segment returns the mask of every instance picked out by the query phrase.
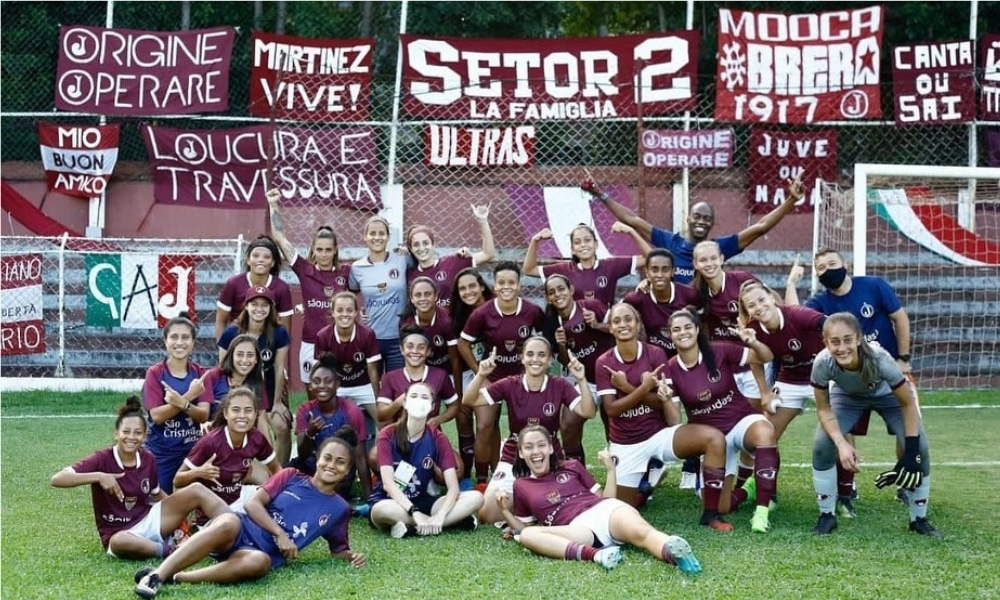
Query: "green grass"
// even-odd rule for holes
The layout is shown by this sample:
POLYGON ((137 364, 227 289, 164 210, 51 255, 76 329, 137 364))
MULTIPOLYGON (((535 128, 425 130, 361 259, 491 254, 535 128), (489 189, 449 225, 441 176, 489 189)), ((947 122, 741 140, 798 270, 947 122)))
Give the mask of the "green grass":
MULTIPOLYGON (((351 547, 368 555, 370 564, 359 572, 327 557, 322 543, 312 545, 295 561, 258 582, 231 586, 179 586, 162 589, 162 598, 355 598, 359 599, 504 597, 630 598, 847 599, 1000 598, 1000 531, 993 511, 1000 475, 1000 408, 956 409, 931 407, 1000 403, 997 392, 923 393, 922 400, 934 465, 930 518, 949 537, 936 541, 907 533, 907 510, 893 499, 891 490, 877 491, 871 483, 883 463, 893 459, 893 443, 877 418, 858 448, 867 465, 858 477, 860 496, 856 521, 842 520, 835 535, 818 539, 809 533, 817 517, 810 470, 796 465, 809 462, 816 413, 809 412, 793 422, 782 443, 781 504, 768 535, 751 535, 747 508, 730 517, 738 530, 726 536, 696 525, 701 504, 690 491, 676 489, 677 471, 675 466, 642 514, 656 527, 688 538, 706 570, 696 578, 687 577, 635 548, 626 548, 623 566, 607 574, 594 564, 563 562, 533 556, 514 542, 502 541, 496 528, 484 527, 473 533, 448 533, 433 539, 393 540, 359 520, 351 522, 351 547), (969 462, 990 463, 984 466, 960 465, 969 462)), ((110 559, 100 551, 87 488, 60 490, 48 486, 48 478, 56 471, 111 441, 112 413, 123 397, 119 394, 4 393, 0 407, 2 434, 2 530, 2 577, 0 592, 4 598, 131 598, 132 574, 140 563, 110 559), (10 418, 54 414, 68 417, 97 413, 108 418, 10 418)), ((591 458, 600 446, 600 425, 594 421, 587 426, 587 451, 591 458)))

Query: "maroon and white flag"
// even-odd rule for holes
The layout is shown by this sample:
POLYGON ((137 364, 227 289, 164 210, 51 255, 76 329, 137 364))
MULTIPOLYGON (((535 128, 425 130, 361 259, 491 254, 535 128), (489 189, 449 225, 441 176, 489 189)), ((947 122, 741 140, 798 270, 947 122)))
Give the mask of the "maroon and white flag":
POLYGON ((981 94, 979 114, 982 120, 1000 120, 1000 34, 985 34, 983 38, 982 61, 983 76, 981 86, 981 94))
POLYGON ((43 314, 42 271, 43 258, 41 254, 28 254, 24 255, 5 255, 0 258, 0 337, 3 355, 33 354, 44 353, 46 336, 43 314))
POLYGON ((120 128, 118 124, 98 126, 60 125, 38 122, 38 132, 42 162, 49 190, 72 196, 87 198, 99 197, 104 193, 117 161, 120 128))
POLYGON ((641 137, 642 145, 641 149, 643 165, 647 167, 675 169, 676 168, 727 168, 732 166, 733 154, 735 142, 735 134, 733 129, 691 131, 675 130, 643 130, 641 137))
POLYGON ((275 186, 285 199, 295 198, 300 204, 325 204, 371 210, 382 209, 379 184, 384 180, 384 168, 377 159, 375 133, 371 127, 361 126, 333 129, 314 129, 261 125, 234 129, 186 130, 146 125, 143 130, 148 156, 153 170, 154 202, 231 209, 266 209, 265 191, 275 186))
POLYGON ((976 109, 974 83, 974 40, 962 40, 899 46, 893 47, 893 87, 895 99, 895 121, 897 125, 965 123, 975 119, 976 109))
POLYGON ((812 123, 816 121, 872 118, 881 116, 879 83, 881 42, 884 25, 884 9, 880 5, 864 8, 818 13, 793 14, 740 11, 726 8, 719 9, 716 96, 715 118, 719 120, 758 123, 812 123))
POLYGON ((228 109, 230 62, 235 31, 232 27, 170 32, 163 32, 64 25, 60 30, 55 99, 57 109, 108 115, 152 116, 224 111, 228 109))
POLYGON ((749 148, 749 209, 754 212, 766 212, 782 203, 787 196, 788 180, 801 176, 807 195, 795 205, 795 212, 812 212, 819 193, 818 179, 833 181, 837 173, 837 130, 794 132, 753 128, 750 133, 749 148))
POLYGON ((408 115, 428 119, 478 119, 516 121, 597 119, 636 116, 641 102, 643 114, 659 114, 694 109, 695 103, 699 33, 695 31, 676 31, 664 33, 595 38, 537 39, 438 38, 410 35, 400 35, 403 46, 403 105, 408 115))
POLYGON ((486 128, 475 128, 460 126, 437 125, 432 123, 425 125, 425 164, 430 167, 444 166, 455 167, 529 167, 534 164, 536 132, 533 125, 486 128))
POLYGON ((250 113, 258 116, 305 121, 360 121, 368 119, 369 109, 373 39, 312 39, 266 33, 255 31, 252 36, 252 61, 250 85, 250 113))

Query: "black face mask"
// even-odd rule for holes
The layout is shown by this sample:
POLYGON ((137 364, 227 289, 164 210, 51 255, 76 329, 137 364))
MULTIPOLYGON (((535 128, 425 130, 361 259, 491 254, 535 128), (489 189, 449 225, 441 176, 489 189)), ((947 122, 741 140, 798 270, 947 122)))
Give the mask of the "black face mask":
POLYGON ((840 287, 843 283, 847 275, 847 270, 845 266, 837 269, 828 269, 822 274, 818 276, 818 280, 826 289, 835 289, 840 287))

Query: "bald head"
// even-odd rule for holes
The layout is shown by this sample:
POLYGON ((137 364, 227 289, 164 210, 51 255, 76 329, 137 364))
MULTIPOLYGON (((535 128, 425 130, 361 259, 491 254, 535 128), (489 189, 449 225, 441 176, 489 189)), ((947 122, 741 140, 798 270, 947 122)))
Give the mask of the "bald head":
POLYGON ((691 207, 688 215, 687 224, 688 234, 691 240, 696 243, 708 238, 711 229, 714 224, 714 211, 710 205, 705 202, 698 202, 691 207))

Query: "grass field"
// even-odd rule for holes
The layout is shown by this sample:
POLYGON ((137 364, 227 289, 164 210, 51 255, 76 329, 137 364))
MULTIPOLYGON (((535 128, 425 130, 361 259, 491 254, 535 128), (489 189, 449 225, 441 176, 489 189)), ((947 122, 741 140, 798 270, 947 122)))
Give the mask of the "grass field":
MULTIPOLYGON (((495 527, 482 527, 474 533, 447 533, 437 538, 396 540, 375 532, 363 519, 351 522, 352 549, 368 554, 369 566, 357 571, 327 556, 323 542, 312 545, 295 561, 258 582, 233 586, 169 586, 160 591, 163 598, 385 599, 414 598, 631 598, 840 599, 1000 599, 1000 527, 994 510, 1000 482, 1000 392, 922 393, 931 448, 933 471, 930 520, 948 535, 944 540, 930 539, 908 533, 906 508, 893 500, 892 490, 876 491, 872 479, 894 457, 893 442, 875 418, 869 436, 858 441, 865 468, 858 478, 860 496, 857 520, 843 520, 835 534, 820 539, 809 534, 817 515, 809 465, 816 413, 808 412, 793 423, 781 444, 780 507, 772 516, 772 531, 767 535, 750 534, 748 508, 729 517, 738 528, 731 534, 720 534, 696 525, 701 503, 690 491, 676 489, 679 468, 673 467, 643 514, 656 527, 688 538, 705 568, 701 576, 689 577, 634 548, 626 548, 624 564, 610 573, 591 563, 562 562, 533 556, 513 541, 503 541, 495 527)), ((50 475, 110 442, 114 410, 122 395, 36 393, 5 393, 0 400, 2 500, 0 592, 5 599, 132 598, 132 575, 140 563, 109 559, 100 549, 86 488, 63 490, 48 486, 50 475)), ((594 421, 587 426, 587 452, 593 457, 601 444, 600 424, 594 421)), ((600 482, 604 473, 593 469, 600 482)))

